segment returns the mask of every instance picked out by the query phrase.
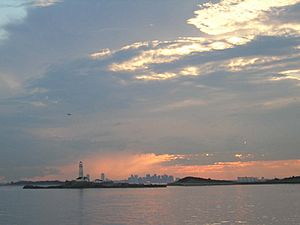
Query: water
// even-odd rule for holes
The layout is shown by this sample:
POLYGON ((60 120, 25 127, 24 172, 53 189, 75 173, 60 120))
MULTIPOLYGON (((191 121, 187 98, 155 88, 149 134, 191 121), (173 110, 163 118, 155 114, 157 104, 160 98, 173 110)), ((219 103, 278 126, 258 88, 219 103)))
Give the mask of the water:
POLYGON ((24 190, 19 187, 0 187, 0 225, 94 225, 98 224, 113 225, 174 225, 223 224, 271 224, 286 225, 300 224, 300 185, 273 185, 251 186, 219 186, 197 187, 173 187, 154 189, 116 189, 54 190, 24 190))

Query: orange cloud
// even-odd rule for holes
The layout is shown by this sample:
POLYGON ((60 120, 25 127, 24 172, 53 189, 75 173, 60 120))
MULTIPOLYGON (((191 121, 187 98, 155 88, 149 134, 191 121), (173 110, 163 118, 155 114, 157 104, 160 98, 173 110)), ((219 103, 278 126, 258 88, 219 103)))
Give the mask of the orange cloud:
POLYGON ((166 154, 158 155, 152 153, 146 154, 123 154, 117 154, 105 156, 101 158, 95 158, 87 161, 88 165, 85 167, 89 170, 94 171, 96 177, 101 172, 105 172, 108 176, 113 177, 118 179, 122 179, 133 173, 146 173, 155 171, 160 168, 162 163, 170 161, 174 159, 173 155, 166 154))

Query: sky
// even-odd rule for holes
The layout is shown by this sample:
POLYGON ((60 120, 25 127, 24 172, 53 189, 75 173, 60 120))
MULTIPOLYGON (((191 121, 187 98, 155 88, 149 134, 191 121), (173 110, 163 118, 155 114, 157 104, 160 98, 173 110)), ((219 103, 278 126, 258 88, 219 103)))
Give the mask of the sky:
POLYGON ((300 176, 300 0, 141 0, 1 0, 0 8, 0 182, 24 179, 37 180, 44 179, 72 179, 77 176, 78 162, 83 160, 85 173, 89 173, 94 180, 103 172, 111 179, 122 179, 134 174, 143 175, 147 173, 168 174, 178 177, 191 176, 221 179, 234 179, 239 176, 273 177, 300 176))

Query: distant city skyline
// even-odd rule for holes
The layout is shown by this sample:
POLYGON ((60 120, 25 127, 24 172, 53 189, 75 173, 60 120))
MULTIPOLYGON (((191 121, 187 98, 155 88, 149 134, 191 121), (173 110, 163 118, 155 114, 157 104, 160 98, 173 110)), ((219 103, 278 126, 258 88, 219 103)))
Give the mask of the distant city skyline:
POLYGON ((126 180, 130 183, 165 183, 173 183, 175 180, 173 176, 171 175, 165 175, 167 174, 162 175, 152 174, 154 175, 148 174, 146 174, 146 175, 142 177, 137 175, 132 175, 126 180))
POLYGON ((234 179, 239 176, 270 177, 286 177, 300 174, 300 66, 300 0, 274 0, 270 1, 252 0, 173 0, 155 1, 143 0, 135 1, 113 0, 2 0, 0 6, 0 182, 24 179, 70 179, 77 172, 73 165, 83 159, 91 177, 99 177, 102 170, 110 179, 121 179, 133 174, 171 174, 175 177, 192 176, 221 179, 234 179))

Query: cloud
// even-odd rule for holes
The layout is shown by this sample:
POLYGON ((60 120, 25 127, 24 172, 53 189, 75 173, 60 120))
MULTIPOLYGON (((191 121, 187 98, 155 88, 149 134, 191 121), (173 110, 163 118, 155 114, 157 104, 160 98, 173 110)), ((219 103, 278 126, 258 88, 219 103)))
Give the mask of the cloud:
POLYGON ((204 100, 196 99, 184 99, 186 100, 182 100, 178 101, 168 104, 156 109, 153 109, 153 112, 160 112, 176 110, 188 108, 192 107, 203 106, 207 104, 208 103, 204 100))
POLYGON ((0 17, 0 41, 2 41, 8 38, 8 33, 6 29, 7 25, 11 24, 18 23, 22 22, 25 17, 26 19, 27 13, 27 11, 25 6, 21 5, 22 1, 14 0, 12 2, 11 0, 8 4, 2 3, 0 3, 0 8, 1 12, 0 17))
POLYGON ((36 0, 33 2, 33 6, 42 7, 46 7, 56 4, 60 2, 62 2, 62 0, 36 0))
MULTIPOLYGON (((18 167, 11 167, 7 172, 4 168, 3 170, 0 166, 0 171, 1 173, 5 173, 5 175, 7 175, 2 177, 2 181, 8 182, 12 181, 25 180, 51 180, 60 179, 64 180, 64 178, 59 176, 61 175, 59 169, 48 167, 44 168, 46 167, 40 166, 41 167, 36 166, 32 166, 26 167, 20 166, 18 167)), ((0 177, 0 182, 1 180, 1 175, 0 177)))
POLYGON ((115 54, 121 54, 125 53, 130 54, 131 52, 135 55, 129 59, 114 63, 108 66, 108 69, 113 72, 128 72, 140 74, 135 78, 142 80, 167 80, 179 76, 194 76, 199 75, 200 71, 196 66, 185 66, 177 70, 158 73, 151 69, 155 66, 178 61, 188 56, 198 53, 203 53, 212 51, 228 49, 229 48, 233 48, 234 45, 223 41, 208 40, 204 38, 197 38, 187 37, 172 41, 157 41, 138 43, 133 44, 125 47, 120 50, 115 52, 115 54))
POLYGON ((243 45, 250 41, 261 35, 273 36, 290 35, 300 35, 300 24, 296 22, 283 22, 277 19, 274 20, 273 15, 280 16, 284 7, 292 6, 300 2, 299 0, 277 0, 271 1, 249 0, 223 0, 218 3, 206 3, 201 5, 201 9, 195 12, 196 16, 193 18, 188 20, 188 23, 194 25, 201 31, 212 36, 220 36, 225 39, 236 38, 239 40, 244 40, 243 45))
POLYGON ((136 79, 139 80, 166 80, 176 77, 176 74, 171 72, 159 73, 155 73, 151 72, 151 73, 146 75, 142 75, 136 76, 136 79))
POLYGON ((43 102, 39 101, 34 101, 30 102, 31 105, 37 107, 47 107, 47 104, 43 102))
POLYGON ((274 99, 267 101, 264 102, 259 105, 267 109, 274 109, 286 107, 290 105, 298 105, 300 102, 300 97, 286 97, 284 98, 280 98, 274 99))
POLYGON ((9 33, 6 28, 10 25, 14 24, 19 24, 23 22, 26 18, 28 14, 28 10, 32 7, 47 7, 53 5, 62 1, 63 0, 11 0, 7 1, 3 1, 0 5, 1 14, 0 15, 0 41, 3 40, 7 39, 9 37, 9 33))
POLYGON ((97 52, 90 54, 90 56, 92 59, 96 59, 106 57, 111 55, 113 53, 109 50, 111 49, 105 48, 107 49, 103 49, 98 52, 97 52))
POLYGON ((22 81, 16 77, 12 75, 6 74, 1 74, 0 72, 0 99, 2 96, 2 98, 14 96, 21 93, 23 90, 24 92, 24 85, 22 81))
POLYGON ((272 65, 274 68, 274 64, 279 63, 277 62, 286 57, 272 56, 255 56, 253 57, 241 57, 235 58, 231 60, 230 59, 228 63, 224 63, 226 64, 229 71, 235 72, 244 71, 248 69, 253 69, 260 70, 268 68, 267 66, 271 67, 272 65))
POLYGON ((292 69, 294 70, 289 70, 283 71, 278 74, 281 76, 276 76, 271 78, 271 79, 269 80, 274 81, 291 80, 300 81, 300 69, 292 69))
MULTIPOLYGON (((298 21, 293 21, 288 19, 289 13, 286 8, 295 6, 299 1, 293 0, 265 2, 248 0, 244 1, 237 0, 235 1, 224 0, 219 3, 207 3, 200 5, 201 9, 195 12, 196 17, 188 20, 188 23, 197 27, 201 31, 206 34, 199 37, 181 37, 175 40, 163 41, 156 40, 152 41, 137 42, 126 46, 118 50, 112 51, 105 49, 98 53, 100 57, 109 55, 117 58, 116 62, 112 62, 107 68, 110 71, 117 73, 129 73, 134 75, 136 79, 149 81, 168 80, 184 76, 197 76, 221 70, 226 70, 230 72, 236 72, 247 69, 273 69, 272 65, 281 63, 283 61, 288 62, 292 57, 299 59, 299 53, 283 55, 258 55, 243 57, 239 57, 227 55, 227 59, 216 58, 217 62, 202 62, 209 54, 220 52, 219 57, 224 51, 234 49, 242 52, 242 47, 256 42, 258 38, 262 36, 267 37, 297 38, 300 34, 300 25, 298 21), (192 62, 187 60, 193 58, 192 62), (199 60, 197 64, 194 61, 199 60)), ((97 53, 92 53, 91 57, 96 58, 97 53)))

